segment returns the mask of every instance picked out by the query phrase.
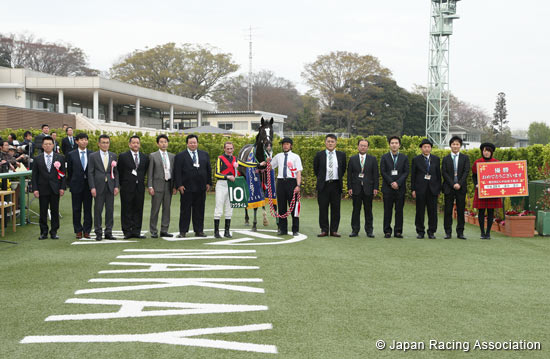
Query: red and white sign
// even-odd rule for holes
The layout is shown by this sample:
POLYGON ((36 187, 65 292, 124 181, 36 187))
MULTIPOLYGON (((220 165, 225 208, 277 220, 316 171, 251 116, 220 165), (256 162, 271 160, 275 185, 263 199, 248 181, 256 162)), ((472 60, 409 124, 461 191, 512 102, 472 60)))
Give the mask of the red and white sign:
POLYGON ((507 197, 528 196, 527 162, 524 160, 519 161, 509 161, 487 162, 481 162, 477 163, 478 188, 478 194, 480 199, 486 198, 507 197))

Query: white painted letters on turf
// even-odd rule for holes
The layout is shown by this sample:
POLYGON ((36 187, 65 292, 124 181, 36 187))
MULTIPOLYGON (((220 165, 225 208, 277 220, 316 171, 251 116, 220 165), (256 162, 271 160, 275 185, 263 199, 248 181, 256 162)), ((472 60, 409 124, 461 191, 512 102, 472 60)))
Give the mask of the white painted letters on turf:
POLYGON ((148 263, 126 262, 112 262, 108 265, 129 266, 145 266, 149 268, 145 269, 134 269, 112 270, 105 270, 98 272, 99 274, 120 273, 155 272, 168 272, 191 271, 239 270, 244 270, 259 269, 259 266, 246 266, 224 265, 202 264, 185 264, 163 263, 148 263))
POLYGON ((45 321, 87 320, 100 319, 128 318, 160 316, 201 314, 263 311, 268 310, 268 306, 256 305, 240 305, 218 304, 193 303, 181 302, 165 302, 143 301, 96 299, 92 299, 70 298, 65 303, 120 306, 120 310, 116 312, 88 313, 84 314, 54 315, 47 317, 45 321), (143 310, 148 307, 161 308, 175 308, 177 309, 153 310, 143 310))
POLYGON ((117 292, 138 290, 168 288, 173 287, 184 287, 188 286, 207 287, 227 290, 256 293, 263 293, 265 289, 247 286, 224 284, 222 283, 258 282, 262 282, 262 279, 256 278, 110 278, 106 279, 100 278, 88 280, 90 282, 143 283, 158 283, 156 284, 150 284, 127 286, 110 287, 87 289, 79 290, 74 293, 78 295, 80 294, 117 292))
POLYGON ((256 253, 256 250, 212 250, 190 249, 125 249, 124 252, 155 253, 153 254, 146 254, 124 255, 118 256, 119 259, 187 259, 191 258, 202 259, 256 259, 256 256, 237 256, 232 254, 239 254, 256 253))
POLYGON ((25 344, 34 343, 101 343, 134 342, 153 343, 212 348, 274 354, 278 353, 275 345, 268 345, 207 339, 193 339, 192 337, 215 334, 223 334, 264 330, 271 330, 273 326, 269 323, 264 324, 258 324, 228 327, 204 328, 179 331, 155 333, 143 334, 103 335, 64 335, 42 336, 28 336, 22 339, 21 343, 25 344))

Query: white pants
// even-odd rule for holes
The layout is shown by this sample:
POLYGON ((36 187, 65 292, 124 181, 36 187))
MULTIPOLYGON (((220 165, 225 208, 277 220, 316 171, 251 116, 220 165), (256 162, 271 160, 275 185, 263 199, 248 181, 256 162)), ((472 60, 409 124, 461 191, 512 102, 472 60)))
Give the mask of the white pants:
POLYGON ((218 220, 220 219, 225 207, 225 219, 231 219, 233 209, 230 204, 227 180, 217 180, 215 191, 216 195, 216 204, 214 212, 214 219, 218 220))

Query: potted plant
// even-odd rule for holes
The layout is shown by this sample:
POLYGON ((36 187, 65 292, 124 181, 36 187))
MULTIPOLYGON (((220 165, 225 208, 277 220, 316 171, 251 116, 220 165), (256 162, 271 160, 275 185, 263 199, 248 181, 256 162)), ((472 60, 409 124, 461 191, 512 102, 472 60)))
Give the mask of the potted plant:
POLYGON ((521 211, 514 209, 506 212, 505 219, 506 224, 505 226, 506 230, 505 234, 511 237, 534 237, 536 215, 535 216, 533 211, 523 210, 521 211))
POLYGON ((541 196, 536 203, 535 210, 537 210, 536 231, 537 229, 538 234, 543 236, 550 235, 550 166, 547 162, 544 167, 538 170, 543 176, 546 186, 541 196))

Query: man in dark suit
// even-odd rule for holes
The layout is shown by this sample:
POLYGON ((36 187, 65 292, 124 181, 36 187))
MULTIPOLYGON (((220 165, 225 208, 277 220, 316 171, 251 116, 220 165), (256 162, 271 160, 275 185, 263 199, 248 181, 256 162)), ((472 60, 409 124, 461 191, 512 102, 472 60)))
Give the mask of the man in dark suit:
POLYGON ((51 212, 51 225, 50 234, 52 239, 59 239, 56 232, 59 228, 59 203, 60 197, 64 195, 64 190, 66 189, 65 168, 65 160, 63 156, 53 152, 54 141, 51 137, 47 136, 42 139, 41 144, 44 152, 35 157, 34 165, 32 171, 32 187, 34 191, 34 196, 39 199, 40 215, 39 223, 40 227, 40 240, 46 239, 48 235, 48 226, 47 222, 48 216, 48 208, 51 212))
POLYGON ((340 217, 340 207, 343 184, 343 179, 346 169, 346 156, 344 152, 336 151, 337 137, 333 134, 327 134, 325 140, 326 149, 318 152, 314 158, 313 165, 314 173, 317 178, 316 189, 318 194, 319 216, 319 224, 322 232, 317 237, 325 237, 329 235, 335 237, 342 237, 338 232, 340 217), (331 214, 330 225, 328 218, 329 204, 331 209, 331 214))
POLYGON ((125 239, 134 238, 138 238, 142 239, 146 237, 141 234, 145 189, 145 177, 149 164, 149 157, 140 151, 140 137, 136 135, 130 137, 129 144, 130 150, 119 155, 118 166, 121 200, 121 224, 125 239))
POLYGON ((404 154, 398 153, 402 142, 398 136, 393 136, 389 138, 390 152, 382 155, 380 162, 380 170, 383 181, 381 190, 383 194, 384 208, 384 221, 383 227, 385 238, 390 238, 392 233, 391 221, 394 205, 395 207, 395 221, 393 231, 395 238, 403 238, 403 211, 406 188, 406 182, 409 172, 409 162, 408 157, 404 154))
POLYGON ((78 146, 73 135, 73 128, 71 127, 67 127, 66 130, 66 135, 67 135, 62 141, 61 146, 61 150, 65 157, 66 156, 73 150, 77 148, 78 148, 78 146))
POLYGON ((419 146, 423 153, 412 159, 411 174, 411 184, 412 196, 416 201, 416 211, 415 222, 418 239, 424 238, 425 230, 424 218, 427 209, 428 217, 428 237, 435 240, 435 233, 437 230, 437 204, 438 196, 441 190, 441 181, 440 158, 434 155, 431 155, 432 145, 431 141, 427 139, 423 139, 419 146))
POLYGON ((92 197, 88 182, 88 168, 89 156, 93 152, 87 149, 88 141, 88 135, 85 133, 79 133, 76 137, 75 141, 78 145, 77 150, 72 151, 66 156, 67 166, 67 182, 71 191, 72 200, 73 222, 74 231, 77 239, 86 238, 90 238, 92 223, 92 214, 91 210, 92 204, 92 197), (84 211, 84 224, 81 223, 82 213, 82 208, 84 211))
POLYGON ((366 234, 370 238, 374 238, 373 227, 372 200, 378 194, 379 182, 379 174, 377 161, 375 157, 367 154, 369 143, 367 139, 360 139, 358 143, 358 154, 351 157, 348 166, 347 182, 348 192, 352 197, 353 201, 353 209, 351 222, 352 232, 349 237, 357 237, 360 230, 360 216, 361 208, 364 207, 365 227, 366 234))
POLYGON ((101 241, 103 237, 102 222, 102 216, 103 208, 105 207, 105 234, 104 238, 114 240, 112 233, 114 209, 114 197, 119 193, 119 179, 116 154, 109 151, 110 141, 110 137, 105 134, 99 135, 99 141, 98 145, 100 150, 89 155, 88 172, 88 182, 92 197, 94 197, 94 224, 97 241, 101 241))
POLYGON ((192 215, 193 229, 197 237, 206 237, 203 230, 204 224, 204 216, 206 193, 210 188, 212 184, 212 178, 210 161, 208 153, 197 149, 198 145, 198 136, 191 134, 186 137, 187 149, 177 154, 174 163, 174 170, 175 186, 181 195, 180 200, 179 238, 185 237, 189 229, 190 220, 192 215))
POLYGON ((443 189, 445 200, 444 220, 445 238, 450 239, 452 235, 453 210, 453 206, 456 200, 457 218, 456 234, 458 238, 465 240, 464 231, 464 217, 467 187, 467 178, 469 174, 470 166, 470 161, 468 156, 460 153, 463 141, 460 137, 455 136, 450 139, 449 145, 451 149, 451 153, 443 158, 442 165, 443 189))
MULTIPOLYGON (((50 136, 49 131, 50 133, 49 125, 47 124, 42 124, 41 129, 42 129, 42 133, 36 136, 35 135, 34 144, 34 148, 39 152, 36 154, 41 154, 43 151, 42 147, 42 143, 43 139, 47 136, 50 136)), ((55 139, 54 141, 54 146, 55 144, 55 139)), ((54 149, 55 151, 55 146, 54 149)))

